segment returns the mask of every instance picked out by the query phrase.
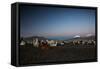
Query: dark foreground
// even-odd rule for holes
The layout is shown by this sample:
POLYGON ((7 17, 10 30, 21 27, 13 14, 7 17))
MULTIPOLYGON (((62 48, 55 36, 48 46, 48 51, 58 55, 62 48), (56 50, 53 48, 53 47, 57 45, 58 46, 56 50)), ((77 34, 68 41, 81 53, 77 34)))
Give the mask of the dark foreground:
POLYGON ((68 62, 72 61, 87 60, 92 60, 96 59, 96 50, 95 46, 90 45, 92 46, 63 46, 51 47, 45 48, 47 49, 36 48, 31 45, 27 45, 25 46, 20 46, 19 49, 19 61, 20 65, 24 65, 33 64, 45 62, 58 62, 62 61, 66 62, 64 61, 68 62))

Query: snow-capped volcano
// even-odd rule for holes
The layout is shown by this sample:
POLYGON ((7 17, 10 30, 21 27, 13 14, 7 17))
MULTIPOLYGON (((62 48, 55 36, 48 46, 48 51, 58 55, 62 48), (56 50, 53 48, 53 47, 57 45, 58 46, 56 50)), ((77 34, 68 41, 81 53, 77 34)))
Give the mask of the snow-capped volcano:
POLYGON ((94 36, 92 34, 87 34, 86 37, 94 36))
POLYGON ((76 35, 72 38, 80 38, 80 35, 76 35))

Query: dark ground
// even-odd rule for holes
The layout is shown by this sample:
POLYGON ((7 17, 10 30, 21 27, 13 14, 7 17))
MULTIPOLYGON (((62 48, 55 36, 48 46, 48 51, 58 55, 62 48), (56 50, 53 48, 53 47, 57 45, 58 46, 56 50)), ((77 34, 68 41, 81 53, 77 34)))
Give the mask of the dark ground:
POLYGON ((50 62, 63 61, 67 61, 65 62, 69 61, 67 62, 72 61, 83 60, 87 60, 90 59, 88 60, 96 59, 96 51, 95 46, 91 45, 92 46, 86 45, 88 46, 62 46, 52 47, 48 47, 48 49, 46 49, 36 48, 31 45, 26 45, 24 46, 20 46, 19 49, 19 61, 20 65, 35 64, 35 63, 46 62, 50 62))

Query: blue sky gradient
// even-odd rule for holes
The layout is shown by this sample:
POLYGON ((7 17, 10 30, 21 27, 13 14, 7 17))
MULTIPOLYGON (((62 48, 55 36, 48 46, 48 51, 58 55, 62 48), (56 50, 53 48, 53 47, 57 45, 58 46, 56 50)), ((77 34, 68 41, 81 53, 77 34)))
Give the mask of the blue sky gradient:
POLYGON ((21 25, 20 29, 21 29, 20 33, 21 37, 37 36, 43 36, 49 38, 54 38, 58 37, 63 38, 71 38, 75 36, 75 35, 86 36, 88 34, 93 34, 94 36, 95 32, 95 10, 91 9, 85 9, 71 8, 67 8, 51 7, 35 6, 21 6, 20 9, 20 27, 21 25))

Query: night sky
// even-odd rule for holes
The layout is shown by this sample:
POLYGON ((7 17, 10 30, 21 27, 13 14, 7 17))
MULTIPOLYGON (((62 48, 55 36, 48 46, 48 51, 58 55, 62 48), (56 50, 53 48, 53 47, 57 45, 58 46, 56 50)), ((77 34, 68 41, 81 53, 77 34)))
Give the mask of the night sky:
POLYGON ((58 38, 58 37, 62 39, 65 38, 72 38, 77 35, 78 36, 82 36, 82 37, 87 35, 90 34, 94 35, 95 33, 95 10, 91 9, 83 9, 69 8, 65 8, 53 7, 33 6, 21 6, 20 9, 20 27, 21 25, 20 30, 21 30, 20 33, 21 37, 37 36, 41 36, 49 38, 58 38))

